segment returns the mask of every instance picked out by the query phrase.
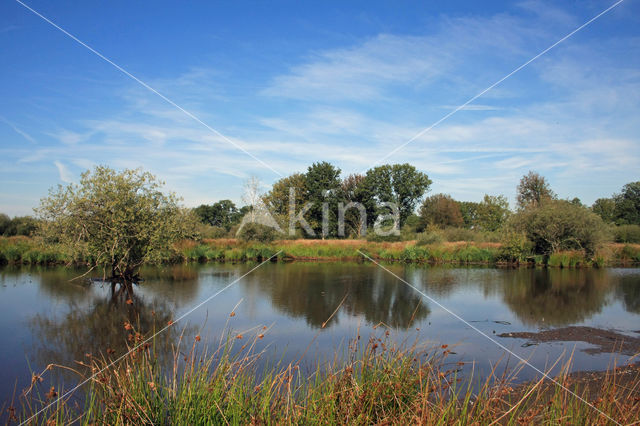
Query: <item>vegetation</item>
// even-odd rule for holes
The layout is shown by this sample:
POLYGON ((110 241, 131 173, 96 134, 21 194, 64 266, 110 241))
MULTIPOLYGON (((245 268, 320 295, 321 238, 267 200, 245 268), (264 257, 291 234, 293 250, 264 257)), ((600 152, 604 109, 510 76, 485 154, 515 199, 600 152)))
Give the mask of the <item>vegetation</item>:
MULTIPOLYGON (((533 171, 522 177, 517 188, 518 210, 512 213, 505 196, 485 194, 481 202, 457 201, 447 194, 436 194, 422 199, 431 184, 429 177, 408 164, 383 165, 369 170, 363 175, 356 174, 341 178, 339 169, 326 161, 310 165, 305 173, 297 173, 277 181, 265 195, 260 192, 260 183, 255 179, 248 183, 243 201, 249 205, 238 208, 230 199, 195 208, 192 215, 178 207, 174 194, 163 195, 155 178, 140 171, 125 171, 119 174, 107 168, 85 173, 80 186, 61 187, 44 200, 36 218, 0 216, 0 228, 6 235, 33 234, 33 229, 40 228, 44 237, 28 255, 16 246, 5 244, 8 251, 0 256, 0 262, 55 262, 70 261, 110 266, 115 275, 131 275, 142 262, 176 261, 193 258, 192 254, 175 250, 175 242, 188 237, 208 251, 200 240, 237 238, 241 244, 261 243, 274 248, 281 245, 274 240, 314 238, 331 238, 366 239, 367 244, 416 241, 416 247, 434 246, 463 241, 470 245, 481 243, 501 243, 488 262, 513 262, 540 263, 539 255, 545 264, 552 255, 566 251, 579 250, 583 259, 580 265, 625 262, 634 256, 616 257, 620 250, 603 250, 611 242, 634 244, 640 243, 640 225, 638 221, 640 182, 629 183, 610 198, 600 198, 588 209, 579 199, 559 200, 544 177, 533 171), (390 206, 383 203, 396 203, 398 224, 389 218, 390 206), (423 199, 418 214, 414 210, 423 199)), ((237 260, 255 258, 244 253, 244 245, 225 248, 235 253, 230 257, 200 253, 195 259, 237 260)), ((434 261, 466 261, 455 256, 434 261)), ((312 258, 324 258, 325 249, 321 248, 312 258)), ((430 255, 414 260, 429 261, 435 257, 430 255)), ((358 254, 350 253, 348 257, 358 259, 358 254)))
POLYGON ((520 209, 525 209, 531 207, 535 208, 547 200, 555 199, 556 195, 551 189, 548 183, 544 177, 533 171, 529 171, 527 175, 523 176, 517 188, 517 204, 520 209))
POLYGON ((202 223, 229 231, 233 225, 239 224, 243 216, 248 212, 249 208, 247 205, 239 209, 236 206, 231 200, 222 200, 210 205, 200 205, 192 210, 202 223))
POLYGON ((515 384, 514 378, 518 371, 501 374, 496 366, 486 380, 477 383, 472 374, 463 376, 460 372, 464 362, 446 362, 451 350, 445 345, 427 349, 394 345, 388 332, 362 340, 358 335, 343 356, 337 353, 333 360, 324 365, 319 362, 309 372, 302 360, 288 364, 270 364, 260 368, 261 355, 253 351, 257 341, 265 338, 265 330, 256 331, 255 336, 229 335, 211 355, 202 348, 199 334, 182 342, 188 348, 175 347, 172 365, 158 361, 154 341, 146 343, 129 322, 124 325, 136 345, 118 366, 109 366, 113 355, 90 358, 74 368, 81 380, 90 379, 83 408, 74 404, 72 395, 61 400, 62 389, 42 384, 44 374, 34 374, 32 384, 21 396, 21 408, 9 407, 10 421, 33 421, 37 424, 210 424, 438 424, 444 421, 457 424, 522 423, 555 424, 569 421, 574 424, 605 424, 609 421, 602 413, 620 424, 628 424, 640 416, 635 390, 640 386, 640 375, 631 369, 623 386, 618 385, 624 376, 615 369, 603 375, 591 386, 572 381, 567 372, 570 361, 555 379, 563 388, 542 379, 524 384, 515 384), (597 410, 575 397, 570 391, 596 406, 597 410), (88 372, 99 371, 97 375, 88 377, 88 372))
POLYGON ((168 252, 176 241, 192 236, 195 225, 189 212, 178 206, 178 200, 173 194, 165 195, 160 190, 162 184, 153 175, 137 170, 125 170, 119 173, 106 167, 100 166, 83 174, 78 185, 71 184, 65 187, 60 186, 41 201, 41 205, 36 211, 41 223, 41 230, 45 243, 57 243, 74 258, 81 258, 95 266, 104 266, 110 269, 111 275, 129 280, 133 279, 137 268, 145 262, 158 261, 171 256, 168 252))
POLYGON ((25 216, 10 218, 7 214, 0 213, 0 235, 9 236, 30 236, 34 234, 38 226, 37 222, 33 217, 25 216))
POLYGON ((607 239, 607 229, 600 217, 585 208, 563 200, 548 200, 536 206, 521 210, 513 216, 510 225, 513 229, 524 234, 533 245, 534 254, 550 255, 565 250, 583 250, 587 256, 592 256, 598 248, 600 248, 607 239))

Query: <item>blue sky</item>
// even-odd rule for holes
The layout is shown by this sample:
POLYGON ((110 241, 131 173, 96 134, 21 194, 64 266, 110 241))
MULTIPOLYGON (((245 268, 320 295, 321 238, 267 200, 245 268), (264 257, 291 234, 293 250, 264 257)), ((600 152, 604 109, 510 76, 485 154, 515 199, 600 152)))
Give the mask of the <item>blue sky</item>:
MULTIPOLYGON (((27 4, 178 104, 284 176, 304 169, 313 162, 328 160, 347 173, 362 172, 433 123, 606 8, 613 1, 551 2, 445 2, 275 2, 50 2, 30 0, 27 4)), ((0 5, 0 209, 10 215, 29 214, 51 186, 77 181, 81 172, 100 163, 119 169, 141 167, 157 175, 190 206, 228 198, 240 203, 243 183, 250 176, 260 177, 265 189, 280 176, 122 73, 17 3, 5 0, 0 5)), ((431 193, 448 192, 456 199, 478 201, 485 194, 504 194, 513 202, 518 179, 531 168, 545 175, 561 198, 579 196, 586 204, 620 190, 623 184, 640 179, 640 0, 627 0, 469 105, 385 160, 389 163, 410 162, 433 179, 431 193)))

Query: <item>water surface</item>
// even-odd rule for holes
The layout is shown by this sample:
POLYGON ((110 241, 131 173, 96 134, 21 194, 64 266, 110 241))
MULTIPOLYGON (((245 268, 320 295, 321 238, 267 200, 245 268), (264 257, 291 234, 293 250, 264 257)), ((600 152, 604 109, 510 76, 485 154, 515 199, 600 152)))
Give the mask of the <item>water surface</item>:
MULTIPOLYGON (((187 340, 198 334, 212 346, 226 329, 249 338, 268 329, 256 349, 266 349, 267 357, 297 360, 303 352, 310 366, 318 359, 329 359, 359 333, 365 336, 390 328, 392 338, 431 346, 447 344, 454 350, 453 361, 467 361, 463 370, 485 375, 496 362, 515 364, 514 358, 485 336, 496 340, 541 370, 561 356, 573 352, 573 370, 607 369, 614 357, 610 354, 591 354, 581 351, 589 347, 587 343, 557 342, 527 346, 523 340, 496 337, 500 333, 582 325, 610 329, 636 336, 640 326, 640 269, 591 269, 587 270, 460 268, 391 264, 386 267, 480 330, 484 336, 376 265, 368 263, 331 263, 275 263, 262 266, 193 312, 160 336, 159 343, 169 346, 176 343, 183 329, 187 340)), ((60 268, 2 268, 0 275, 0 401, 10 400, 15 388, 18 392, 29 384, 32 371, 41 371, 50 363, 69 365, 110 348, 117 356, 126 350, 125 320, 144 331, 157 329, 182 315, 253 268, 255 264, 191 264, 143 269, 144 283, 134 288, 134 297, 127 304, 124 298, 112 295, 110 286, 72 279, 85 271, 60 268)), ((536 376, 534 369, 524 368, 517 377, 523 381, 536 376)), ((68 377, 48 376, 49 381, 72 380, 68 377)), ((620 355, 617 362, 625 362, 629 357, 620 355)))

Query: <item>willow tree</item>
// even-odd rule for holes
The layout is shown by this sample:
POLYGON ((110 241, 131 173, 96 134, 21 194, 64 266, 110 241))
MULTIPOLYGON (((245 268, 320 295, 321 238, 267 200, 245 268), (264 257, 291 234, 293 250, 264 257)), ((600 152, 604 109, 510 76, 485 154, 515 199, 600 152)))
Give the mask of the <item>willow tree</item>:
POLYGON ((42 198, 40 207, 35 210, 42 223, 41 232, 47 240, 57 242, 67 248, 73 257, 87 260, 94 267, 104 267, 111 272, 112 278, 134 280, 140 264, 162 260, 173 250, 173 243, 192 235, 195 228, 195 221, 189 212, 179 206, 179 199, 172 193, 165 194, 161 190, 163 183, 151 174, 138 169, 118 172, 103 165, 82 174, 79 184, 60 185, 50 191, 48 197, 42 198))

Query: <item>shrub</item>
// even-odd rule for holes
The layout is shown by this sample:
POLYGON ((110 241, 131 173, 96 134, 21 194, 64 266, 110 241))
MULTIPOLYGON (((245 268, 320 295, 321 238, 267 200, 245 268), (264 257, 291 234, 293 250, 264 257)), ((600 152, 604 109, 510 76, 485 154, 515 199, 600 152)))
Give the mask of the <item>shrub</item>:
POLYGON ((465 241, 474 241, 476 237, 476 233, 474 230, 463 228, 451 227, 453 228, 447 228, 443 230, 443 236, 445 240, 450 242, 465 241))
POLYGON ((595 252, 609 237, 607 228, 601 218, 584 207, 562 200, 550 200, 537 206, 525 208, 512 217, 509 225, 511 230, 524 233, 532 244, 535 254, 550 254, 565 250, 583 250, 587 256, 592 256, 595 252))
POLYGON ((622 226, 613 227, 613 232, 615 242, 636 244, 640 243, 640 225, 620 225, 622 226))
POLYGON ((256 223, 247 223, 239 230, 237 236, 240 240, 245 241, 258 241, 264 243, 268 243, 274 241, 278 235, 276 231, 272 228, 268 226, 262 224, 256 223))
POLYGON ((421 246, 435 244, 443 242, 445 238, 442 231, 433 230, 431 231, 427 231, 419 235, 415 246, 421 246))
POLYGON ((404 240, 402 234, 396 235, 393 234, 389 235, 379 235, 373 230, 367 230, 366 240, 370 242, 396 242, 404 240))
POLYGON ((508 231, 504 233, 501 243, 501 247, 500 258, 509 262, 523 262, 531 253, 532 249, 532 245, 528 240, 524 233, 511 231, 508 231))

